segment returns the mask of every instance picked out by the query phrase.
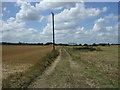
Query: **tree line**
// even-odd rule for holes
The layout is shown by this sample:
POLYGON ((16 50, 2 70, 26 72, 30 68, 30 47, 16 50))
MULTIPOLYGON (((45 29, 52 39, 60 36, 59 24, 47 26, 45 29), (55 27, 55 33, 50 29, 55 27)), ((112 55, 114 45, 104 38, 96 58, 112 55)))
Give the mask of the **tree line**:
MULTIPOLYGON (((119 44, 111 43, 113 44, 107 43, 103 43, 95 44, 97 43, 89 44, 75 44, 73 45, 60 43, 59 44, 55 44, 55 45, 68 46, 107 46, 116 45, 120 45, 120 44, 119 44)), ((42 43, 26 43, 20 42, 16 43, 8 42, 1 42, 0 45, 52 45, 53 43, 52 42, 42 43)))

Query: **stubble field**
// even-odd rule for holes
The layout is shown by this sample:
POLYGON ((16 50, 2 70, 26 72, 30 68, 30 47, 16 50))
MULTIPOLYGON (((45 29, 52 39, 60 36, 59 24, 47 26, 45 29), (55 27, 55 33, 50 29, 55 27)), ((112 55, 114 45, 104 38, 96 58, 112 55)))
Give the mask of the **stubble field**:
POLYGON ((3 78, 9 77, 8 76, 17 72, 21 72, 26 70, 31 66, 34 64, 43 57, 47 54, 51 52, 52 51, 52 47, 50 46, 29 46, 25 45, 27 46, 23 45, 6 45, 4 46, 3 44, 2 49, 2 62, 3 78))
POLYGON ((88 48, 86 50, 86 47, 73 47, 68 50, 73 59, 73 61, 77 62, 79 64, 80 68, 79 70, 80 70, 84 77, 88 78, 89 84, 90 82, 92 87, 106 88, 115 87, 113 88, 118 87, 118 82, 119 84, 118 77, 119 79, 118 75, 119 77, 118 69, 119 71, 118 60, 119 56, 118 55, 118 46, 100 46, 96 47, 88 48))

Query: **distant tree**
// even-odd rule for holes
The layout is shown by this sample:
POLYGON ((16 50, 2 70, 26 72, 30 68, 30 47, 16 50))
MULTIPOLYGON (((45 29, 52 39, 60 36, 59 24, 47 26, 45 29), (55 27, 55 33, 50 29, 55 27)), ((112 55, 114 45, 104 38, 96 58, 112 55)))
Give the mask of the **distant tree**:
POLYGON ((88 44, 84 44, 84 46, 88 46, 88 44))
POLYGON ((109 42, 108 45, 109 46, 110 46, 109 42))
POLYGON ((53 44, 52 42, 48 42, 44 45, 48 45, 53 44))
POLYGON ((42 43, 37 43, 37 45, 45 45, 42 43))
POLYGON ((106 46, 108 44, 103 43, 99 43, 100 46, 106 46))
POLYGON ((93 46, 99 46, 97 44, 93 43, 93 46))
POLYGON ((22 43, 21 44, 20 40, 18 44, 21 45, 22 43))

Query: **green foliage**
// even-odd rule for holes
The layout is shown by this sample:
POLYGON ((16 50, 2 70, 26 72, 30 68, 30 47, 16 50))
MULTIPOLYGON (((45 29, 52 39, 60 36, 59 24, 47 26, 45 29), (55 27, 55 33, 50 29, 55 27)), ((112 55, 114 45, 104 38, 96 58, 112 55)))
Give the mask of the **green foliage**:
POLYGON ((82 46, 84 47, 76 47, 72 48, 75 50, 84 51, 102 51, 100 48, 100 47, 86 46, 82 46))

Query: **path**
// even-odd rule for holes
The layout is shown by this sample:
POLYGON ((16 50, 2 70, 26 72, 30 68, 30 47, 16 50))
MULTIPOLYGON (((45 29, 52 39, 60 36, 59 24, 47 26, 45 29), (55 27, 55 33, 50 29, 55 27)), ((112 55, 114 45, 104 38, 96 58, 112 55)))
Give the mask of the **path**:
POLYGON ((89 80, 88 80, 83 76, 82 75, 79 68, 81 67, 77 64, 77 63, 73 61, 71 57, 65 49, 61 49, 60 51, 60 55, 59 56, 51 66, 40 76, 33 82, 31 84, 29 87, 30 88, 88 88, 93 86, 89 83, 89 80))

